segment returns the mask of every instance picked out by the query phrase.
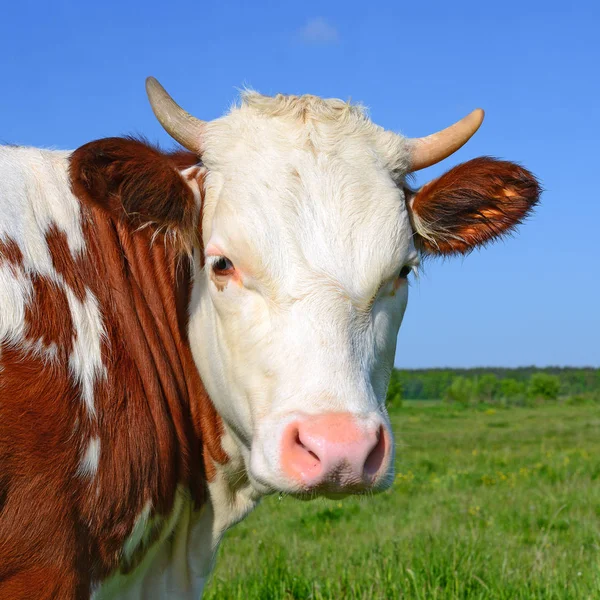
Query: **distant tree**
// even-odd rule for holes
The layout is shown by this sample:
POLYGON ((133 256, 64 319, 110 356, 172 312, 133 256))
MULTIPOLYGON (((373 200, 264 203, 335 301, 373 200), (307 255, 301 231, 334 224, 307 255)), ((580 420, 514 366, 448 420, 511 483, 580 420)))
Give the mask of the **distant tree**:
POLYGON ((480 402, 492 403, 497 396, 499 391, 499 381, 495 374, 485 374, 476 379, 475 385, 475 392, 477 397, 480 402))
POLYGON ((453 381, 457 377, 463 377, 473 381, 477 380, 483 387, 478 391, 485 401, 489 401, 489 392, 480 381, 485 375, 495 375, 499 381, 499 387, 492 395, 495 402, 499 400, 525 402, 528 396, 527 387, 532 376, 539 373, 558 377, 560 384, 558 395, 563 396, 600 391, 600 369, 588 368, 554 367, 546 367, 542 369, 530 366, 512 369, 497 367, 481 367, 469 369, 437 369, 395 370, 394 374, 398 377, 404 398, 419 400, 430 400, 444 398, 453 381), (525 389, 516 389, 511 382, 504 387, 503 380, 513 380, 525 386, 525 389))
POLYGON ((391 408, 397 408, 402 406, 402 381, 398 371, 394 370, 391 376, 386 399, 386 404, 391 408))
POLYGON ((459 403, 465 405, 473 401, 475 397, 475 387, 473 381, 464 377, 460 376, 454 378, 451 384, 447 389, 444 397, 445 401, 453 403, 459 403))
POLYGON ((560 380, 558 376, 541 372, 539 373, 535 373, 531 376, 528 387, 528 395, 532 398, 537 399, 552 400, 558 397, 560 389, 560 380))
POLYGON ((512 378, 501 379, 499 386, 499 395, 509 401, 524 397, 527 391, 527 386, 524 382, 516 380, 512 378))

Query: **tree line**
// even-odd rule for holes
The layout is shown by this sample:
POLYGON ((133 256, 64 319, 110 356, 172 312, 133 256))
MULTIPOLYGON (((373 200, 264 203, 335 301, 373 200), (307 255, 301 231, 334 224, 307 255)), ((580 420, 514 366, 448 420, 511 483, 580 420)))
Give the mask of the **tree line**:
POLYGON ((529 367, 514 368, 497 368, 393 370, 388 393, 388 403, 393 406, 401 404, 402 399, 419 400, 442 400, 459 404, 496 403, 526 404, 538 400, 552 400, 561 397, 570 397, 575 401, 596 400, 600 401, 600 369, 592 368, 550 367, 545 368, 529 367))

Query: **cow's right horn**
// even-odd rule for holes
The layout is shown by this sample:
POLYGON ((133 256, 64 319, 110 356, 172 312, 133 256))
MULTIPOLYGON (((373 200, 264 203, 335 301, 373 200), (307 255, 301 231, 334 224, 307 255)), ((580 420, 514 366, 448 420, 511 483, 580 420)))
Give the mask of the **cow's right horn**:
POLYGON ((206 123, 194 117, 180 107, 154 77, 147 77, 146 82, 146 90, 153 112, 168 134, 185 148, 199 155, 202 155, 202 138, 206 123))

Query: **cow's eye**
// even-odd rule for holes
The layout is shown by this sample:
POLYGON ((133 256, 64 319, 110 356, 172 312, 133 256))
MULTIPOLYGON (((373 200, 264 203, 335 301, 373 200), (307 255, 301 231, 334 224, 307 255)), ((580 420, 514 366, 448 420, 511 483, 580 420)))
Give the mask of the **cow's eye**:
POLYGON ((408 266, 404 265, 400 271, 399 276, 400 279, 406 279, 411 272, 412 272, 412 266, 408 266))
POLYGON ((227 275, 233 272, 234 268, 233 264, 227 257, 221 256, 214 261, 212 266, 213 270, 216 275, 227 275))

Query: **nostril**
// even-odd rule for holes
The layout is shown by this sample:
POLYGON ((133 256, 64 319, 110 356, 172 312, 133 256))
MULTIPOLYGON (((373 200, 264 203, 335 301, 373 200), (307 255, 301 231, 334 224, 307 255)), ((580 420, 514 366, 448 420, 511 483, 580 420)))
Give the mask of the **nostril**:
POLYGON ((384 427, 382 425, 377 432, 377 442, 367 457, 363 469, 363 475, 372 480, 377 475, 383 464, 387 449, 387 438, 384 427))
POLYGON ((302 433, 302 424, 296 422, 288 425, 282 437, 281 454, 281 466, 283 471, 292 479, 300 483, 304 486, 311 485, 321 476, 323 467, 321 459, 311 448, 311 443, 310 436, 306 437, 306 433, 302 433))
POLYGON ((297 429, 295 441, 296 445, 300 446, 303 450, 307 452, 312 458, 318 462, 320 462, 320 460, 318 456, 303 443, 300 437, 300 433, 297 429))

